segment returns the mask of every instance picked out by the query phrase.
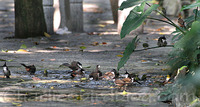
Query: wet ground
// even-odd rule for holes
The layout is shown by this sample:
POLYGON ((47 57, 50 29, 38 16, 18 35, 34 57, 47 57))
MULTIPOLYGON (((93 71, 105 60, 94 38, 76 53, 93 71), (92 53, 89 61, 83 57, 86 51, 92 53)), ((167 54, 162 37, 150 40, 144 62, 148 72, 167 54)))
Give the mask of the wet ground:
MULTIPOLYGON (((27 101, 28 103, 36 102, 47 102, 41 106, 49 105, 48 101, 57 103, 60 105, 64 104, 70 106, 92 106, 90 105, 97 106, 101 106, 105 104, 108 106, 130 106, 131 101, 135 102, 132 106, 150 106, 157 103, 157 94, 162 90, 164 79, 165 81, 165 76, 156 74, 147 74, 147 78, 144 80, 139 80, 140 84, 136 82, 128 84, 127 88, 125 92, 120 88, 115 85, 113 81, 109 81, 103 80, 96 81, 87 79, 86 78, 90 72, 86 72, 85 77, 72 79, 70 77, 71 71, 52 71, 48 70, 48 77, 43 77, 43 71, 37 71, 35 76, 27 74, 27 72, 13 72, 11 79, 1 78, 1 86, 4 86, 0 89, 1 97, 0 95, 1 102, 9 102, 13 105, 18 106, 20 105, 25 106, 27 101)), ((143 77, 139 74, 139 78, 143 77)), ((122 77, 124 74, 119 75, 122 77)))
MULTIPOLYGON (((158 97, 157 94, 163 89, 162 82, 164 81, 167 71, 167 67, 165 64, 168 53, 171 48, 162 48, 137 52, 130 56, 130 58, 124 68, 119 71, 121 75, 127 70, 131 73, 137 73, 140 77, 145 74, 149 77, 145 80, 141 80, 141 85, 137 83, 133 83, 128 85, 126 92, 116 87, 113 81, 91 81, 79 78, 75 79, 70 79, 70 72, 69 68, 63 67, 58 67, 63 63, 69 62, 76 60, 82 63, 88 74, 94 70, 96 65, 101 65, 101 71, 104 73, 116 68, 126 45, 136 36, 134 35, 128 35, 125 39, 121 39, 117 33, 117 26, 113 22, 109 2, 109 0, 84 0, 84 33, 77 33, 65 35, 54 35, 50 38, 43 37, 22 39, 9 39, 8 37, 14 36, 14 21, 13 0, 0 0, 0 42, 1 50, 0 55, 2 60, 10 60, 6 63, 11 71, 11 79, 5 79, 2 72, 0 72, 0 107, 7 107, 14 106, 33 107, 37 106, 42 107, 47 107, 86 106, 100 106, 139 107, 147 106, 150 107, 168 107, 169 105, 157 101, 158 97), (22 62, 26 64, 34 64, 37 69, 35 76, 30 76, 20 64, 22 62), (26 51, 18 51, 23 44, 27 45, 26 51), (49 72, 48 77, 44 77, 43 72, 45 69, 49 72), (83 51, 79 51, 81 46, 87 47, 83 51)), ((144 43, 148 43, 150 47, 156 46, 158 37, 165 35, 169 44, 171 44, 171 38, 170 34, 174 29, 167 25, 153 21, 149 21, 148 25, 145 25, 144 30, 144 34, 139 35, 140 40, 137 49, 143 49, 142 44, 144 43)), ((0 65, 4 65, 4 61, 1 61, 0 65)))

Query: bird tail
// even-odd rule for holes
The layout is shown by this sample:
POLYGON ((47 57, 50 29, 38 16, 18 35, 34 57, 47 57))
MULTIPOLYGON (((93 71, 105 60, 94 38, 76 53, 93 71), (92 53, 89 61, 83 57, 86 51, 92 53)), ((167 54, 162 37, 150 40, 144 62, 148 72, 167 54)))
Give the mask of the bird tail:
POLYGON ((6 76, 6 78, 10 78, 10 76, 6 76))
POLYGON ((22 66, 27 67, 25 64, 21 63, 22 66))

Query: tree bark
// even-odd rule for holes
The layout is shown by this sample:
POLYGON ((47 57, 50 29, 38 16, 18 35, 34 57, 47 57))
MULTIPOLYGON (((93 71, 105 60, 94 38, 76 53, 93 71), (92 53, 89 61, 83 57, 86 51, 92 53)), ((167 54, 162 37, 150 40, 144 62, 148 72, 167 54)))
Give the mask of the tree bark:
POLYGON ((42 0, 15 0, 15 37, 20 38, 34 37, 39 36, 43 36, 45 31, 47 31, 44 15, 42 3, 42 0))

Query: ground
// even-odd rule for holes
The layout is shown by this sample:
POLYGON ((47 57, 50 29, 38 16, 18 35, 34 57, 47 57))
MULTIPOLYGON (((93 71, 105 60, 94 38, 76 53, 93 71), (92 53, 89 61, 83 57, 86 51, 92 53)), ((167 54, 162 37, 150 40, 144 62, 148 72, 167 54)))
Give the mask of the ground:
MULTIPOLYGON (((93 71, 96 65, 100 65, 103 73, 115 68, 116 69, 118 63, 126 45, 136 36, 134 35, 129 35, 124 39, 120 39, 120 37, 117 33, 117 25, 113 23, 112 18, 109 1, 107 0, 84 0, 84 33, 76 33, 65 35, 58 35, 54 34, 51 38, 42 37, 22 39, 11 38, 14 34, 14 8, 13 0, 5 0, 7 1, 0 0, 0 40, 1 50, 0 55, 2 60, 12 60, 7 63, 12 74, 11 79, 7 79, 3 78, 3 72, 0 72, 1 77, 0 102, 1 107, 16 106, 30 107, 35 106, 45 107, 66 106, 132 106, 136 107, 145 106, 153 107, 157 106, 162 107, 167 107, 170 105, 157 101, 157 95, 164 87, 156 85, 155 86, 143 85, 139 85, 135 84, 127 89, 127 93, 124 93, 116 87, 112 82, 106 81, 97 81, 99 82, 91 81, 87 82, 85 81, 81 82, 78 80, 71 80, 69 77, 69 69, 66 67, 58 67, 63 63, 74 61, 80 61, 88 72, 93 71), (40 80, 32 79, 34 77, 27 74, 25 70, 19 63, 33 64, 37 67, 36 77, 40 78, 40 80), (24 43, 27 47, 26 51, 17 51, 24 43), (49 73, 49 77, 43 77, 43 72, 46 68, 49 73), (79 51, 81 46, 87 47, 83 51, 79 51)), ((160 78, 163 78, 158 76, 167 74, 165 63, 168 53, 171 48, 164 47, 158 49, 135 52, 125 66, 118 71, 122 74, 127 70, 132 73, 136 73, 140 75, 149 74, 151 77, 160 78)), ((169 44, 171 44, 171 38, 170 34, 174 29, 165 24, 152 21, 148 21, 148 23, 144 28, 144 33, 139 35, 140 40, 137 49, 143 49, 142 44, 147 42, 150 46, 156 46, 158 37, 159 37, 165 34, 169 44)), ((4 61, 1 61, 0 65, 4 65, 4 61)))

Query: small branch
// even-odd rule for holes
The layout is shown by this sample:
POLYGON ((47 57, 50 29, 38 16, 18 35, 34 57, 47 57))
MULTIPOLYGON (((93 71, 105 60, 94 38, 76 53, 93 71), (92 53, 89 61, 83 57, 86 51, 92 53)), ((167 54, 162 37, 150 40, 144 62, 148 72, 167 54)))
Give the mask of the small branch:
MULTIPOLYGON (((147 50, 151 49, 162 48, 162 47, 157 46, 155 47, 151 47, 138 50, 134 50, 134 52, 137 52, 147 50)), ((168 46, 164 46, 167 47, 174 47, 174 45, 166 45, 168 46)))
POLYGON ((151 19, 159 21, 164 22, 173 26, 174 25, 170 23, 170 22, 162 20, 163 19, 159 19, 151 17, 146 17, 149 19, 151 19))
POLYGON ((199 7, 197 7, 195 15, 195 22, 197 20, 198 8, 199 7))
MULTIPOLYGON (((170 19, 165 15, 159 11, 158 10, 154 10, 161 15, 169 21, 171 22, 170 26, 171 25, 175 27, 180 30, 184 35, 186 33, 181 29, 170 19)), ((150 8, 151 6, 151 5, 147 3, 146 3, 150 8)))

